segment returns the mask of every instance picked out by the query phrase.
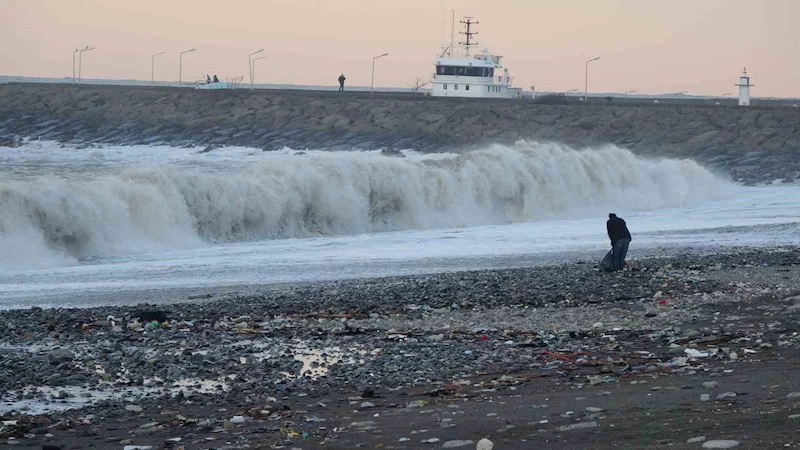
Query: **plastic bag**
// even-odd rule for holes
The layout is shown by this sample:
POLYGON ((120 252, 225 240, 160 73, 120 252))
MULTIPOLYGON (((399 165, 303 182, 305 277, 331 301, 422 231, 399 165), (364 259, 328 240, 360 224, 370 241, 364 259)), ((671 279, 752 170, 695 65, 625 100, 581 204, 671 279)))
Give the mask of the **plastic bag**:
POLYGON ((605 256, 600 263, 599 267, 600 267, 601 271, 607 272, 611 272, 614 270, 613 265, 613 250, 610 250, 605 256))

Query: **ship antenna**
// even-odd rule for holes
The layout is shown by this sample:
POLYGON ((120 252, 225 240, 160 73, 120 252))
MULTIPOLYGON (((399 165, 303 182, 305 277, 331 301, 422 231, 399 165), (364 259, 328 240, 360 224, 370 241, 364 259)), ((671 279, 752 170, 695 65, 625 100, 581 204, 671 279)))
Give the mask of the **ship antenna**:
POLYGON ((455 24, 454 15, 454 10, 451 9, 451 34, 449 55, 452 56, 452 51, 454 47, 454 22, 455 24))
POLYGON ((472 17, 465 17, 460 23, 464 24, 466 31, 459 33, 465 35, 466 38, 464 42, 459 42, 459 44, 464 46, 466 51, 466 55, 469 57, 470 47, 478 45, 478 42, 472 40, 472 37, 479 34, 476 32, 472 32, 471 26, 479 24, 479 22, 472 22, 472 17))

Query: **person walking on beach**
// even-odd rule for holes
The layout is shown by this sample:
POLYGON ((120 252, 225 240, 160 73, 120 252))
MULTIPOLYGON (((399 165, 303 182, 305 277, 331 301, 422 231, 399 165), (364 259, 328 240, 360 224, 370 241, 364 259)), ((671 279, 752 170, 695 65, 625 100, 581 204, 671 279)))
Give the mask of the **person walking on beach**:
POLYGON ((624 220, 617 217, 615 213, 610 213, 607 223, 607 231, 612 247, 612 271, 622 270, 625 265, 625 259, 631 239, 630 233, 624 220))
POLYGON ((339 92, 343 92, 344 88, 344 84, 346 79, 343 73, 339 76, 338 80, 339 84, 339 92))

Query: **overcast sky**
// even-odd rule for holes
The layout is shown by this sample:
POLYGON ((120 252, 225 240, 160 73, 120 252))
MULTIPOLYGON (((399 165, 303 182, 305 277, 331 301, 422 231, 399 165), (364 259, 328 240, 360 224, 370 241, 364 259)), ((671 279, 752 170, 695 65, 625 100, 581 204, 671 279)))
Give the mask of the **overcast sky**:
POLYGON ((156 60, 156 80, 178 80, 178 52, 196 47, 197 51, 184 57, 184 79, 196 80, 208 73, 223 78, 248 75, 248 54, 262 47, 267 58, 257 62, 257 83, 334 84, 342 71, 350 84, 369 85, 372 56, 387 52, 391 55, 378 61, 375 85, 405 87, 417 77, 430 75, 442 40, 442 25, 445 21, 445 40, 449 40, 450 9, 454 9, 456 17, 476 16, 479 43, 504 58, 517 86, 545 91, 583 90, 585 60, 600 56, 590 67, 590 91, 619 92, 630 90, 652 94, 688 91, 692 94, 719 95, 734 90, 744 65, 752 77, 753 96, 800 96, 800 0, 327 0, 0 0, 0 73, 14 76, 71 77, 73 49, 90 45, 98 48, 83 55, 83 77, 150 80, 151 54, 167 51, 156 60))

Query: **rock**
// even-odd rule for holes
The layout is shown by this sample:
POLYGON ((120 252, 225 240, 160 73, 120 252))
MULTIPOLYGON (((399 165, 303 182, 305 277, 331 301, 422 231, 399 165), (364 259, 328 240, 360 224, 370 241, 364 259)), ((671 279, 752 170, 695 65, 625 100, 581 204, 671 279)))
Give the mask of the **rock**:
POLYGON ((429 438, 431 439, 427 439, 420 441, 423 443, 436 443, 440 442, 440 439, 438 438, 429 438))
POLYGON ((731 352, 729 355, 729 359, 733 361, 738 360, 738 354, 735 352, 731 352))
POLYGON ((787 394, 787 399, 793 399, 800 398, 800 392, 794 392, 787 394))
POLYGON ((21 146, 20 142, 12 138, 0 138, 0 147, 15 148, 17 148, 21 146))
POLYGON ((593 428, 598 426, 597 422, 582 422, 573 424, 562 426, 557 429, 560 431, 572 431, 577 430, 588 429, 593 428))
POLYGON ((700 396, 700 400, 703 402, 711 401, 710 400, 710 395, 708 394, 703 394, 700 396))
POLYGON ((452 440, 450 441, 446 441, 442 446, 442 448, 456 448, 468 446, 474 444, 474 441, 470 440, 452 440))
POLYGON ((718 400, 720 400, 728 398, 734 398, 738 395, 734 392, 726 392, 721 394, 720 394, 715 398, 718 400))
POLYGON ((374 421, 364 421, 360 422, 352 422, 349 426, 361 428, 366 427, 374 426, 378 423, 374 421))
POLYGON ((165 322, 169 320, 167 313, 165 311, 155 310, 143 310, 131 315, 135 318, 138 318, 140 322, 153 322, 153 321, 161 323, 165 322))
POLYGON ((230 420, 231 423, 234 424, 241 424, 245 422, 245 418, 242 416, 233 416, 230 420))
POLYGON ((734 448, 739 445, 739 441, 729 440, 710 440, 712 441, 707 441, 703 444, 702 448, 711 449, 725 449, 734 448))
POLYGON ((71 351, 64 349, 58 349, 51 351, 48 355, 49 361, 50 359, 51 364, 55 365, 74 360, 74 356, 71 351))
POLYGON ((687 443, 697 443, 705 441, 705 436, 701 436, 697 437, 691 438, 687 440, 687 443))
POLYGON ((424 407, 429 403, 426 401, 421 400, 417 400, 409 403, 406 407, 409 408, 420 408, 424 407))
POLYGON ((142 406, 130 404, 125 406, 125 410, 130 412, 141 413, 143 410, 142 406))
POLYGON ((123 450, 150 450, 154 448, 151 446, 145 446, 131 445, 127 445, 123 447, 123 450))
POLYGON ((702 352, 698 350, 690 348, 688 348, 683 351, 687 354, 687 356, 695 358, 701 358, 710 356, 711 355, 707 352, 702 352))
POLYGON ((363 409, 374 408, 376 405, 374 403, 370 402, 362 402, 359 406, 363 409))
POLYGON ((708 382, 703 382, 702 385, 704 388, 709 389, 713 389, 717 387, 718 387, 719 383, 715 381, 712 381, 708 382))
POLYGON ((594 324, 593 322, 592 328, 596 329, 603 328, 604 324, 601 322, 595 322, 594 324))
POLYGON ((594 407, 587 407, 586 410, 587 412, 594 413, 598 413, 603 411, 603 409, 602 408, 594 407))
POLYGON ((476 446, 476 450, 493 450, 494 446, 494 443, 490 440, 486 438, 483 438, 478 442, 476 446))

